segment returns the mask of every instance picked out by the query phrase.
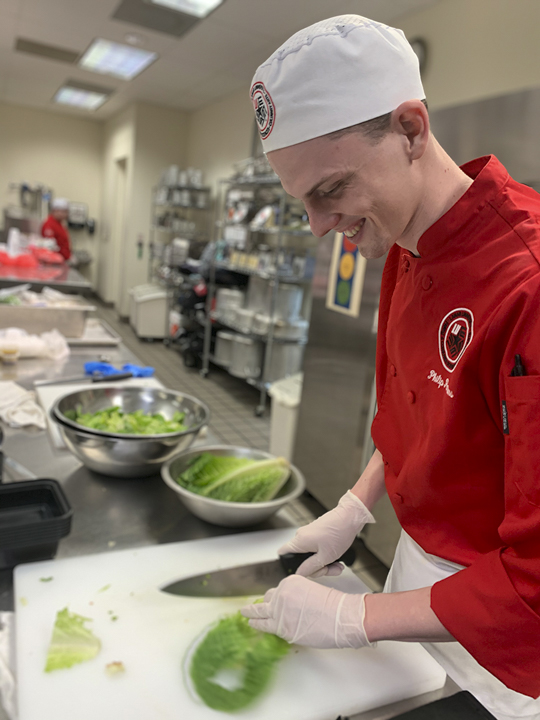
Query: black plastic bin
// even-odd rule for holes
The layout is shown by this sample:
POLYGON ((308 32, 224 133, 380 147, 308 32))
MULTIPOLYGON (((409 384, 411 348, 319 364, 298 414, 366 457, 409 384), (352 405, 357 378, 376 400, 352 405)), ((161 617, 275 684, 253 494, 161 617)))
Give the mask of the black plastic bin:
POLYGON ((9 568, 22 563, 51 559, 57 552, 59 540, 69 534, 73 512, 63 490, 58 482, 52 479, 38 479, 5 484, 0 484, 0 569, 9 568))

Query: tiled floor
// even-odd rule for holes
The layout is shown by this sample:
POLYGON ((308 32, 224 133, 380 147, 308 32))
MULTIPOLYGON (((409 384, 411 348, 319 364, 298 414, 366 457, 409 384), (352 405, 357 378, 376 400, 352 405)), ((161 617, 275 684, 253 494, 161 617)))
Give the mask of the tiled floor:
POLYGON ((203 378, 197 369, 187 368, 177 350, 167 347, 160 341, 151 342, 139 340, 128 323, 119 320, 114 310, 104 307, 98 307, 98 314, 121 335, 126 346, 145 364, 155 368, 157 377, 169 388, 189 393, 199 398, 209 406, 211 413, 210 428, 218 438, 226 444, 246 445, 268 452, 270 433, 269 405, 264 417, 256 417, 254 412, 259 400, 260 392, 240 379, 232 377, 224 370, 212 365, 208 378, 203 378))
MULTIPOLYGON (((210 429, 223 443, 253 447, 268 452, 270 435, 270 405, 263 417, 256 417, 254 412, 259 400, 259 392, 243 381, 228 374, 225 370, 212 366, 208 377, 203 379, 198 370, 186 367, 180 354, 175 349, 166 347, 162 342, 151 342, 139 340, 128 323, 121 321, 114 310, 101 305, 97 302, 98 307, 97 314, 109 324, 122 338, 125 345, 145 364, 155 368, 158 379, 170 388, 189 393, 201 399, 209 406, 211 413, 210 429)), ((373 591, 380 591, 384 584, 388 570, 364 545, 359 539, 355 545, 357 559, 352 569, 373 591)), ((324 508, 309 494, 305 494, 301 500, 290 504, 281 512, 288 521, 300 526, 308 523, 324 512, 324 508)))

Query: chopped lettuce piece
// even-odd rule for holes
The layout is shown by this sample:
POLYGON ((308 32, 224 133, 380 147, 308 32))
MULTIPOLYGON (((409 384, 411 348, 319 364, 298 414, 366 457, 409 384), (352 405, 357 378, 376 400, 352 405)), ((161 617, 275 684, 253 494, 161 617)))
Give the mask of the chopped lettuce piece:
POLYGON ((177 482, 187 490, 211 498, 233 502, 264 502, 274 498, 290 476, 290 466, 286 458, 273 458, 266 460, 255 460, 243 458, 215 456, 210 453, 203 453, 194 459, 190 466, 177 478, 177 482))
POLYGON ((124 413, 120 408, 115 406, 93 413, 82 413, 80 408, 66 412, 66 417, 83 426, 91 429, 120 434, 149 435, 162 434, 185 431, 189 428, 183 423, 186 413, 176 411, 171 420, 167 420, 161 413, 145 414, 142 409, 131 413, 124 413))
POLYGON ((114 661, 107 664, 105 672, 106 670, 107 675, 112 676, 123 674, 125 672, 125 668, 124 664, 120 661, 114 661))
POLYGON ((76 664, 92 659, 97 655, 101 648, 101 643, 85 625, 86 622, 91 622, 91 620, 75 613, 70 613, 66 607, 58 612, 54 626, 46 662, 45 672, 50 672, 59 669, 69 668, 76 664))
POLYGON ((221 620, 209 630, 195 650, 189 666, 189 673, 194 689, 204 703, 215 710, 232 713, 240 710, 253 703, 268 687, 275 672, 277 664, 289 651, 289 643, 274 635, 258 631, 250 627, 247 620, 239 612, 221 620))

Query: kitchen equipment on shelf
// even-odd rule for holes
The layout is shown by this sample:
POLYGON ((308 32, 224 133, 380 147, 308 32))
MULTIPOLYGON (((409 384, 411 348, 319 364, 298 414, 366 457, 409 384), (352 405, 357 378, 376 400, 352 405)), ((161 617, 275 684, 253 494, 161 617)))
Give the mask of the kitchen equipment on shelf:
POLYGON ((216 294, 216 300, 215 311, 216 315, 226 323, 230 323, 234 322, 237 307, 238 308, 243 307, 245 298, 244 292, 240 290, 227 288, 220 288, 216 294))
POLYGON ((190 446, 203 426, 208 425, 210 414, 208 408, 203 402, 189 395, 172 390, 143 387, 111 386, 107 387, 94 387, 66 394, 55 402, 49 415, 57 425, 67 447, 84 465, 97 472, 118 477, 144 477, 157 473, 161 465, 174 454, 190 446), (184 423, 189 427, 185 431, 152 435, 116 434, 84 427, 69 418, 69 412, 78 409, 82 412, 96 412, 113 406, 118 407, 124 412, 133 412, 140 409, 147 413, 160 413, 167 419, 171 419, 175 411, 186 413, 184 423))
POLYGON ((269 293, 269 284, 267 279, 258 275, 253 275, 249 277, 246 301, 246 306, 256 313, 269 313, 271 299, 269 293))
MULTIPOLYGON (((294 321, 298 319, 301 312, 303 296, 303 288, 299 285, 288 283, 278 283, 275 306, 273 315, 274 319, 280 319, 286 322, 294 321)), ((274 293, 274 280, 269 281, 269 292, 274 293)))
POLYGON ((54 479, 35 479, 0 485, 0 569, 12 567, 21 563, 34 562, 55 557, 60 539, 69 534, 73 512, 61 485, 54 479))
POLYGON ((286 343, 276 343, 273 348, 272 355, 269 366, 267 370, 267 376, 264 378, 265 382, 272 382, 297 373, 301 370, 304 351, 305 346, 300 344, 286 343))
POLYGON ((252 330, 252 325, 254 316, 254 312, 252 309, 237 307, 234 313, 234 319, 232 323, 239 332, 249 334, 252 330))
POLYGON ((233 333, 225 331, 218 331, 216 335, 216 341, 215 345, 214 358, 216 362, 224 367, 229 367, 232 360, 232 345, 234 337, 233 333))
POLYGON ((263 347, 261 342, 238 334, 233 336, 232 347, 232 354, 231 363, 229 369, 230 374, 240 378, 245 378, 256 379, 260 376, 261 372, 263 356, 263 347))
POLYGON ((234 446, 218 445, 189 450, 173 458, 163 465, 161 472, 163 480, 177 494, 184 505, 196 516, 215 525, 230 527, 239 527, 255 525, 267 519, 287 504, 301 495, 305 486, 305 480, 300 470, 291 464, 291 475, 275 499, 266 502, 254 503, 242 503, 217 500, 190 492, 176 482, 176 478, 189 467, 192 461, 204 451, 216 455, 227 457, 239 457, 257 460, 263 460, 275 457, 267 453, 259 450, 234 446))
POLYGON ((265 335, 269 332, 272 325, 274 339, 302 340, 306 338, 309 327, 309 323, 307 320, 299 319, 293 321, 287 322, 280 319, 273 321, 270 316, 258 312, 254 317, 252 323, 252 332, 256 334, 265 335))
MULTIPOLYGON (((234 613, 246 603, 246 598, 178 598, 159 589, 183 577, 227 567, 275 559, 278 548, 295 535, 295 528, 245 533, 108 552, 19 566, 14 573, 16 606, 15 621, 19 720, 89 720, 117 718, 133 720, 179 720, 211 720, 219 715, 190 696, 182 679, 182 664, 189 647, 209 625, 226 614, 234 613), (91 629, 103 644, 99 656, 70 669, 46 673, 42 672, 56 613, 64 607, 91 619, 91 629), (108 676, 104 668, 112 661, 123 661, 126 672, 116 677, 108 676), (111 622, 110 609, 118 619, 111 622), (44 583, 39 580, 50 577, 54 580, 44 583)), ((418 643, 381 642, 377 648, 326 650, 294 647, 280 665, 269 690, 255 706, 240 713, 243 720, 333 720, 339 715, 348 716, 438 689, 444 684, 445 673, 418 643)), ((368 588, 347 568, 341 576, 321 581, 343 591, 362 593, 368 588)))

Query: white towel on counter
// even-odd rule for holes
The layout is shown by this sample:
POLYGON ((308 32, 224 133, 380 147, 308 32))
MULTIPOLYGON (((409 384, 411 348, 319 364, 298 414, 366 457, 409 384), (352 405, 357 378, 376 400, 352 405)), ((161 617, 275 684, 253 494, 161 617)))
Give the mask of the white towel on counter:
POLYGON ((0 612, 0 701, 8 717, 12 720, 17 720, 16 693, 15 662, 15 642, 14 638, 15 624, 14 612, 0 612))
POLYGON ((59 360, 69 356, 70 352, 69 346, 64 336, 56 330, 54 330, 37 335, 29 335, 26 331, 19 328, 7 328, 0 331, 0 349, 5 348, 11 350, 17 348, 20 358, 42 357, 59 360))
POLYGON ((13 382, 9 381, 0 381, 0 419, 12 427, 17 427, 36 426, 41 429, 46 429, 46 421, 45 414, 41 407, 36 403, 34 393, 25 389, 13 382))

